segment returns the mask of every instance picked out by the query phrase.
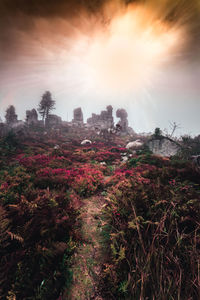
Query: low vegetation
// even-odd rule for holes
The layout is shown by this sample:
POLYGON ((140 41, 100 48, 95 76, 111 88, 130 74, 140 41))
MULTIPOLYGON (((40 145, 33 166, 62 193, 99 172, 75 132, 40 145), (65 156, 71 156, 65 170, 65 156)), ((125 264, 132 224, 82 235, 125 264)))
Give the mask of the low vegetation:
POLYGON ((200 192, 200 175, 190 162, 179 158, 168 159, 155 156, 145 151, 132 155, 129 151, 114 143, 107 145, 101 142, 81 147, 79 142, 60 143, 59 147, 53 147, 59 142, 50 140, 18 141, 11 135, 0 141, 1 150, 0 155, 0 253, 1 257, 0 268, 0 299, 18 299, 22 300, 35 299, 66 299, 68 291, 73 290, 73 270, 72 263, 74 255, 79 247, 84 244, 81 228, 80 214, 85 202, 92 209, 92 203, 84 199, 101 199, 102 208, 94 218, 100 227, 102 250, 101 266, 98 279, 95 283, 103 299, 167 299, 200 299, 200 293, 200 192), (129 157, 125 163, 123 156, 129 157))

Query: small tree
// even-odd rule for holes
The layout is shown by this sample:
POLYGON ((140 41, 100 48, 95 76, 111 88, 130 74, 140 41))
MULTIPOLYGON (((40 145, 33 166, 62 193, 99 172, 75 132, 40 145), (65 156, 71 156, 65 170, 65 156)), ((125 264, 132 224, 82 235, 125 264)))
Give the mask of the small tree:
POLYGON ((43 94, 42 99, 39 104, 38 111, 42 117, 43 120, 47 119, 51 110, 55 109, 55 102, 56 101, 52 100, 52 96, 50 92, 48 91, 47 91, 43 94))
POLYGON ((15 107, 12 105, 11 105, 7 108, 5 117, 6 121, 7 124, 11 125, 17 122, 17 116, 15 112, 15 107))
POLYGON ((162 132, 160 128, 155 128, 154 135, 156 137, 161 137, 162 136, 162 132))

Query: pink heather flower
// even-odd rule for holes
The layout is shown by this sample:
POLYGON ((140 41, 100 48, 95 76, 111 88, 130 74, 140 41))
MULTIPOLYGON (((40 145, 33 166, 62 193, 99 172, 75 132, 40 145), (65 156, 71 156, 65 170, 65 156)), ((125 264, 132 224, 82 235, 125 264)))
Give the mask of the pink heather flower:
POLYGON ((7 182, 3 183, 2 183, 0 187, 1 190, 3 190, 7 189, 9 185, 8 184, 7 182))
POLYGON ((176 183, 175 179, 173 179, 169 181, 169 184, 174 186, 176 183))

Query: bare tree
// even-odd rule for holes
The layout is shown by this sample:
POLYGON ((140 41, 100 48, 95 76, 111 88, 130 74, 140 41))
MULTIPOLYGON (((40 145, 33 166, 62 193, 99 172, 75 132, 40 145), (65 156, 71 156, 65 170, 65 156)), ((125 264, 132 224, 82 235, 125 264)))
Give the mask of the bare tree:
POLYGON ((170 136, 172 138, 176 130, 180 129, 181 128, 179 123, 178 125, 176 122, 171 123, 173 122, 170 122, 171 133, 170 136))
POLYGON ((164 129, 165 135, 170 138, 171 138, 173 137, 175 132, 179 129, 181 128, 180 124, 178 124, 175 122, 169 122, 170 130, 164 129))

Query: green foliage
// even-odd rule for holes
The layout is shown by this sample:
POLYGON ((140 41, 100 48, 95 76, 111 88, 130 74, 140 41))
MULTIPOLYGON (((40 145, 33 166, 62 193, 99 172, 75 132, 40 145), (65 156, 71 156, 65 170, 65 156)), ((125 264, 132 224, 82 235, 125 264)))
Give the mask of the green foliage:
POLYGON ((3 157, 10 156, 14 154, 15 154, 17 148, 19 148, 19 143, 16 135, 11 129, 6 136, 0 140, 0 158, 1 156, 3 157))
POLYGON ((130 167, 134 167, 137 166, 137 165, 141 158, 139 157, 134 157, 130 159, 127 164, 129 168, 130 167))
POLYGON ((160 138, 162 136, 162 132, 160 128, 155 128, 154 135, 156 138, 160 138))

